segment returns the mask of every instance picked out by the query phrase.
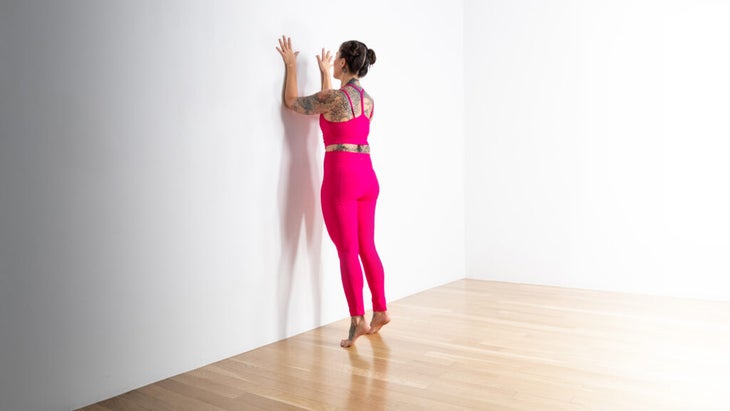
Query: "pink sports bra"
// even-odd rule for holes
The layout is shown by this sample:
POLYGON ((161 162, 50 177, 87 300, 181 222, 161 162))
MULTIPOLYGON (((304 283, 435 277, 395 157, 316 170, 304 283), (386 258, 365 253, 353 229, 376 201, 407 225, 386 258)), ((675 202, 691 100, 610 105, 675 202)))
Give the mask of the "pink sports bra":
POLYGON ((320 116, 320 125, 323 135, 324 145, 327 146, 334 144, 351 144, 366 145, 370 127, 370 119, 364 113, 364 90, 348 83, 345 87, 349 86, 360 92, 361 101, 361 113, 359 117, 355 114, 353 102, 349 94, 344 89, 341 89, 347 96, 354 118, 343 122, 333 122, 326 119, 322 113, 320 116))

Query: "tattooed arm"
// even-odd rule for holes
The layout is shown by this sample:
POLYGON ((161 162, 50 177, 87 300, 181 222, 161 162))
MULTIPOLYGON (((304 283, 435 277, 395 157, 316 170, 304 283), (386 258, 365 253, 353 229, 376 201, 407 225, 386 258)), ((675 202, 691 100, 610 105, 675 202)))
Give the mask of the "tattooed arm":
POLYGON ((306 97, 299 97, 298 95, 296 58, 299 52, 292 51, 291 38, 282 37, 279 41, 280 47, 277 47, 277 51, 282 55, 286 68, 286 75, 283 96, 285 106, 290 109, 302 114, 317 114, 329 111, 333 108, 337 101, 337 92, 328 87, 329 79, 329 66, 331 66, 331 58, 329 52, 325 53, 324 49, 321 57, 318 56, 318 61, 322 72, 323 90, 316 94, 306 97))
POLYGON ((337 90, 327 90, 321 91, 313 95, 305 97, 297 97, 291 100, 286 100, 285 103, 287 107, 299 113, 309 115, 314 114, 318 114, 332 111, 336 106, 340 105, 337 90))

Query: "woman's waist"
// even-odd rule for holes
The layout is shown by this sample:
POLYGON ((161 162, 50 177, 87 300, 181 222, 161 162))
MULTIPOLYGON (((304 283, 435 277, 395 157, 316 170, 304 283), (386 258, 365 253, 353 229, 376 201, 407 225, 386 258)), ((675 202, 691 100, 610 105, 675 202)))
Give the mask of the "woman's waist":
POLYGON ((371 157, 369 152, 345 151, 325 151, 324 162, 325 167, 356 166, 360 167, 361 166, 371 168, 372 164, 371 157))
POLYGON ((337 143, 335 144, 329 144, 325 146, 325 151, 329 153, 330 152, 345 152, 363 154, 370 154, 370 146, 366 143, 367 144, 344 143, 337 143))
POLYGON ((326 132, 323 130, 322 138, 325 146, 337 144, 347 144, 368 145, 368 133, 353 133, 349 132, 345 133, 340 133, 326 132))

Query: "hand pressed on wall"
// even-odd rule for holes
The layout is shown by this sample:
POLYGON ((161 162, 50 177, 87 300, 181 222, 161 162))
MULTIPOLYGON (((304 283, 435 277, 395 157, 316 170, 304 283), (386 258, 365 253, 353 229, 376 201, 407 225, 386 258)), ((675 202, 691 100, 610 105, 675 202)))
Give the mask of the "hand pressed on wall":
POLYGON ((294 51, 292 47, 291 38, 287 38, 285 35, 278 41, 280 46, 276 48, 282 57, 286 66, 289 67, 296 65, 296 58, 300 51, 294 51))
POLYGON ((330 51, 322 48, 321 56, 317 55, 317 59, 321 73, 329 76, 330 71, 332 67, 332 62, 333 58, 330 51))

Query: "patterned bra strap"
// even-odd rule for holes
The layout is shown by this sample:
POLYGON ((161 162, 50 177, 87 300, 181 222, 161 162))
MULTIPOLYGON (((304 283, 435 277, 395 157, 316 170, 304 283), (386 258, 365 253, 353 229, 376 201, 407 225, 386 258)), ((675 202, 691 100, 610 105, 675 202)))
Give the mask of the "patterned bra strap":
MULTIPOLYGON (((358 88, 352 84, 348 84, 345 86, 349 86, 353 88, 359 92, 361 99, 361 115, 364 115, 364 89, 358 88)), ((348 93, 348 99, 350 99, 350 104, 352 109, 353 115, 353 116, 357 116, 356 115, 354 111, 354 107, 348 93)))
POLYGON ((352 112, 354 118, 356 115, 354 111, 354 106, 351 97, 350 97, 348 92, 344 90, 342 90, 345 94, 348 100, 351 107, 351 110, 352 112))

